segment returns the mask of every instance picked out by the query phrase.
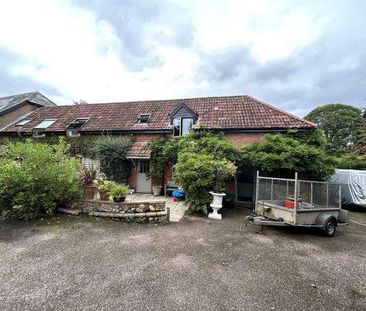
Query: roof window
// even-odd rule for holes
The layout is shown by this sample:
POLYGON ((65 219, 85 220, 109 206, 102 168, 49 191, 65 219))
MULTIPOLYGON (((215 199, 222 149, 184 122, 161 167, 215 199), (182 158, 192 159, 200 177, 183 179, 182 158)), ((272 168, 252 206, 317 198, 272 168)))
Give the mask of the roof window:
POLYGON ((29 119, 23 119, 21 120, 14 125, 16 126, 23 126, 27 124, 32 120, 29 119))
POLYGON ((84 117, 80 117, 82 118, 78 118, 74 120, 71 124, 69 124, 68 128, 75 129, 81 128, 89 119, 90 118, 84 117))
POLYGON ((34 129, 45 129, 49 127, 54 124, 57 120, 55 119, 45 119, 36 126, 35 125, 34 129))
POLYGON ((150 118, 150 114, 141 114, 138 119, 137 122, 140 123, 148 123, 148 122, 150 118))

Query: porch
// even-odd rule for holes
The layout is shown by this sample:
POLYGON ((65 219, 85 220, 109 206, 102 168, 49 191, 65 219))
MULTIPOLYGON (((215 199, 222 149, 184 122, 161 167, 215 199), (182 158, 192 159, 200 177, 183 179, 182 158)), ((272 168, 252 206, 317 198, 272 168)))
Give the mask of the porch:
POLYGON ((165 201, 166 207, 167 208, 169 208, 170 214, 170 221, 173 222, 179 222, 184 215, 186 211, 187 211, 189 206, 187 202, 185 200, 174 202, 172 197, 156 196, 151 195, 153 194, 145 193, 135 193, 127 196, 126 201, 127 202, 132 202, 130 203, 139 202, 148 202, 165 201))

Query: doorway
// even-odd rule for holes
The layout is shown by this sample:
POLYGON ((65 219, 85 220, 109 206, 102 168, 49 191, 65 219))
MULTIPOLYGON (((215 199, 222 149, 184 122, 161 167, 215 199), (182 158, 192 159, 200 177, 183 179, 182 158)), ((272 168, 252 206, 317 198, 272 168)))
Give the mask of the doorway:
POLYGON ((145 193, 151 193, 151 179, 149 179, 147 175, 149 171, 150 167, 150 163, 149 160, 138 160, 137 163, 137 179, 136 192, 145 193))
POLYGON ((255 187, 255 177, 256 171, 252 168, 243 166, 238 168, 237 181, 237 200, 240 202, 246 202, 251 203, 254 201, 255 187))

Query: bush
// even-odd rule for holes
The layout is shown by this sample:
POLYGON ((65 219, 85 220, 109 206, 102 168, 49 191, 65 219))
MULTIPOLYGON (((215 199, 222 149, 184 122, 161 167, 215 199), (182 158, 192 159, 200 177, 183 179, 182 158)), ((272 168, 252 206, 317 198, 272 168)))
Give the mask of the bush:
POLYGON ((253 167, 259 168, 264 171, 269 172, 276 170, 281 170, 296 171, 306 176, 311 179, 320 180, 325 180, 332 175, 335 169, 335 159, 327 154, 324 148, 309 144, 304 143, 303 141, 280 134, 267 134, 264 141, 259 143, 255 143, 243 149, 243 164, 249 165, 253 167))
POLYGON ((80 198, 81 194, 81 187, 77 177, 77 173, 80 167, 80 162, 76 159, 70 158, 65 155, 67 151, 67 146, 62 139, 58 144, 51 146, 44 144, 29 141, 6 144, 4 148, 4 154, 0 161, 0 219, 23 219, 27 220, 42 217, 53 213, 57 205, 64 205, 80 198))
POLYGON ((233 163, 226 159, 217 160, 212 154, 204 154, 194 153, 186 151, 179 154, 178 161, 175 167, 176 169, 176 182, 183 187, 187 194, 186 198, 190 203, 190 208, 207 214, 209 205, 212 200, 212 197, 209 192, 213 190, 216 192, 223 192, 225 189, 225 181, 231 176, 235 175, 236 168, 233 163))
POLYGON ((131 169, 131 161, 126 158, 128 152, 132 144, 131 140, 127 138, 121 137, 104 136, 96 140, 93 150, 96 156, 100 161, 100 168, 103 173, 110 179, 119 182, 126 182, 129 173, 131 169))
POLYGON ((123 184, 113 183, 111 188, 110 195, 114 197, 117 197, 122 196, 127 197, 128 193, 129 190, 127 185, 123 184))
POLYGON ((366 156, 364 155, 348 154, 344 154, 337 159, 337 168, 344 169, 353 169, 362 170, 366 169, 366 156))

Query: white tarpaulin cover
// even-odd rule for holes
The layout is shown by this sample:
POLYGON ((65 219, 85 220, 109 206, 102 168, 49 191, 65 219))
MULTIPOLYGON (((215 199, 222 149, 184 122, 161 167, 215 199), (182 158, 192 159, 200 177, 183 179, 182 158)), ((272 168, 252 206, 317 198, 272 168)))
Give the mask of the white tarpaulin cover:
POLYGON ((336 184, 340 184, 342 188, 342 204, 346 205, 349 204, 355 204, 360 205, 366 207, 366 170, 337 169, 334 175, 330 178, 330 182, 336 184))

